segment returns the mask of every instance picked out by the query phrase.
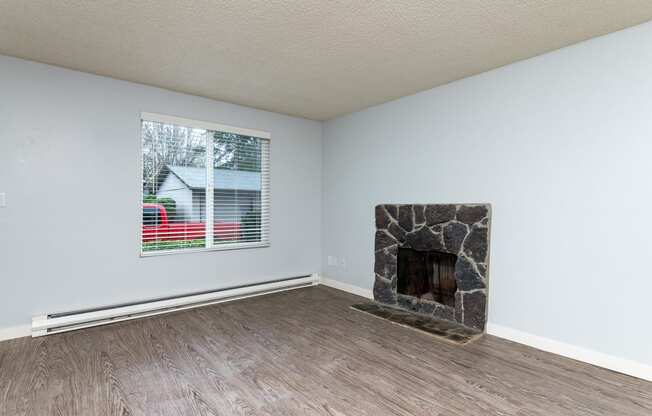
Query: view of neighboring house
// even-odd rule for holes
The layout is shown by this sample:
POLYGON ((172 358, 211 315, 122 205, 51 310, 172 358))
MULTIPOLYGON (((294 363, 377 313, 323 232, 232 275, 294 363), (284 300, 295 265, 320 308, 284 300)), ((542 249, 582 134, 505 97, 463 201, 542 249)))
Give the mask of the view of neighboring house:
MULTIPOLYGON (((206 168, 166 165, 161 171, 157 181, 159 185, 156 194, 157 198, 172 198, 176 203, 176 217, 172 220, 188 222, 205 221, 206 193, 206 168)), ((246 213, 260 204, 261 182, 261 172, 224 169, 214 169, 214 214, 215 221, 239 222, 246 213)))

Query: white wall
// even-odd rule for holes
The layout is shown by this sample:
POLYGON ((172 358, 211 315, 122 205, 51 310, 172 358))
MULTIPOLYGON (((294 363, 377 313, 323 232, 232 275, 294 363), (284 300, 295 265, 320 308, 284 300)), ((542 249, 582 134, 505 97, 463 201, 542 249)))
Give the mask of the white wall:
POLYGON ((490 322, 607 354, 652 365, 651 307, 652 303, 651 243, 652 169, 652 24, 646 24, 327 122, 324 127, 323 270, 326 277, 370 289, 373 281, 374 204, 385 203, 490 202, 493 206, 490 279, 490 322), (345 266, 327 266, 328 255, 345 258, 345 266))
POLYGON ((234 285, 315 272, 320 270, 320 237, 319 221, 321 205, 321 123, 271 113, 139 85, 0 56, 0 192, 7 192, 7 208, 0 208, 0 328, 28 324, 33 314, 86 307, 234 285), (161 113, 268 131, 272 134, 271 155, 272 161, 271 248, 139 258, 140 196, 140 111, 161 113), (304 224, 313 224, 307 233, 304 224))

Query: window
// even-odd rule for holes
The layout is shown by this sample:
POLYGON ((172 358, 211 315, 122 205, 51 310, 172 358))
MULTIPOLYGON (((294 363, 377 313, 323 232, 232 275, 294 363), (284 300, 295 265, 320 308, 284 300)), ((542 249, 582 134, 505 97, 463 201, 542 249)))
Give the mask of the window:
POLYGON ((269 156, 270 134, 265 132, 238 128, 162 115, 143 113, 141 119, 142 161, 142 214, 141 255, 147 255, 202 250, 212 250, 269 246, 269 189, 270 181, 269 156))
POLYGON ((144 205, 142 210, 143 214, 143 226, 155 226, 159 225, 159 219, 158 212, 159 210, 154 207, 144 205))

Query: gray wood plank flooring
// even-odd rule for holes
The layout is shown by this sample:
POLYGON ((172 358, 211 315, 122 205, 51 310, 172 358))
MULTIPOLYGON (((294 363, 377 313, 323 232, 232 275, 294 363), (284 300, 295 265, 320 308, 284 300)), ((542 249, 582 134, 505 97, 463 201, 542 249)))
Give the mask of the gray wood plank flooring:
POLYGON ((489 336, 465 346, 455 346, 419 332, 349 309, 350 305, 361 302, 361 298, 320 286, 112 325, 34 339, 27 338, 0 342, 0 415, 185 415, 429 415, 455 416, 480 415, 550 416, 555 415, 593 416, 600 415, 652 416, 652 383, 605 370, 489 336))

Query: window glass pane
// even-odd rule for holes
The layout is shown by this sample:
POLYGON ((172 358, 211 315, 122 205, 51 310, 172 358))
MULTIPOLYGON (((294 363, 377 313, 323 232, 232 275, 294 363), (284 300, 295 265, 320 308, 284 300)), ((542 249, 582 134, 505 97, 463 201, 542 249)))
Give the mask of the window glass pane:
POLYGON ((262 166, 263 146, 267 141, 259 138, 239 135, 231 133, 214 131, 209 133, 213 136, 214 168, 214 204, 213 208, 215 223, 214 244, 218 245, 236 242, 261 242, 262 215, 261 196, 263 188, 263 171, 262 166))
POLYGON ((164 250, 180 250, 192 248, 205 247, 205 231, 206 211, 205 206, 206 178, 206 130, 149 121, 142 121, 143 173, 143 215, 142 252, 164 250), (148 210, 155 210, 153 222, 148 210))
POLYGON ((143 225, 150 226, 155 226, 159 225, 158 209, 154 207, 143 206, 143 225))

